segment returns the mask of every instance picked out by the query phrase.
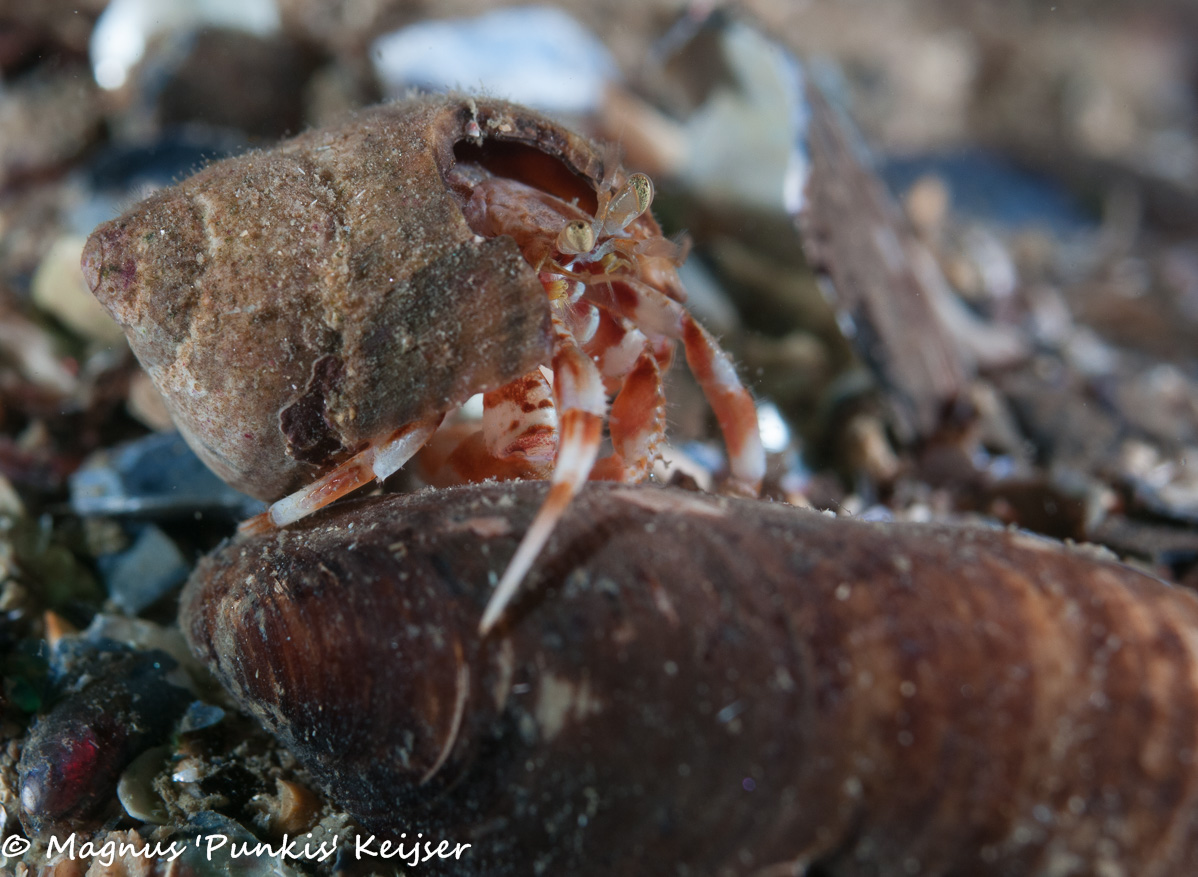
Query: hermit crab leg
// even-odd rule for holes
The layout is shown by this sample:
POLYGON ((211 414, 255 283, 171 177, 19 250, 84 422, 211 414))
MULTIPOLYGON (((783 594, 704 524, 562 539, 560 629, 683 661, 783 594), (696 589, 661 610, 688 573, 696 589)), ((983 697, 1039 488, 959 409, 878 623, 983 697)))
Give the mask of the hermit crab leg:
POLYGON ((613 404, 608 418, 609 430, 615 454, 598 461, 591 474, 591 479, 633 482, 641 480, 647 475, 665 435, 665 400, 660 371, 656 358, 650 350, 644 349, 633 368, 629 371, 622 387, 613 404))
POLYGON ((756 407, 751 396, 741 383, 729 358, 705 329, 696 322, 683 309, 683 342, 688 366, 699 383, 717 418, 729 455, 729 468, 735 488, 749 496, 759 496, 765 472, 765 456, 758 425, 756 407))
POLYGON ((765 456, 757 426, 756 409, 751 396, 740 381, 730 360, 707 331, 694 320, 684 307, 661 292, 631 277, 595 275, 588 283, 584 299, 624 316, 643 331, 683 341, 687 362, 717 418, 727 447, 733 487, 740 492, 756 496, 759 492, 765 469, 765 456))
POLYGON ((590 341, 584 344, 584 349, 592 358, 599 369, 609 393, 615 395, 622 387, 626 376, 630 374, 649 342, 646 336, 622 318, 604 309, 589 305, 599 314, 599 321, 596 331, 590 341))
POLYGON ((606 398, 602 379, 594 363, 579 347, 572 334, 559 317, 554 314, 552 321, 557 343, 553 359, 554 394, 559 417, 559 445, 549 493, 523 538, 491 597, 480 622, 480 633, 485 635, 497 622, 569 504, 589 475, 598 455, 606 398))
POLYGON ((250 534, 263 533, 296 521, 375 479, 381 481, 399 469, 413 457, 436 431, 445 415, 437 416, 412 422, 397 430, 384 442, 371 446, 338 466, 313 483, 277 501, 266 511, 242 523, 239 528, 240 532, 250 534))

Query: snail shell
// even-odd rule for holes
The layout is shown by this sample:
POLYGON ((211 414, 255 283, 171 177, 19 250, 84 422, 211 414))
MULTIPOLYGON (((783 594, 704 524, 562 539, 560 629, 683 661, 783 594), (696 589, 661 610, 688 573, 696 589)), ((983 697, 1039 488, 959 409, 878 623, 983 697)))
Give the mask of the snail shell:
POLYGON ((324 511, 290 529, 230 545, 203 561, 184 592, 181 622, 192 646, 243 704, 296 752, 337 800, 373 828, 473 844, 452 874, 528 874, 535 863, 548 873, 759 874, 905 874, 913 861, 922 875, 1051 873, 1066 860, 1083 872, 1185 875, 1198 855, 1198 599, 1124 567, 1014 531, 850 522, 786 507, 655 489, 590 484, 569 508, 501 627, 480 641, 475 621, 492 585, 542 500, 546 485, 524 482, 367 499, 324 511))
POLYGON ((454 166, 454 145, 487 141, 515 146, 520 161, 540 161, 585 192, 592 192, 603 176, 603 162, 590 142, 525 108, 484 99, 418 98, 375 108, 342 127, 307 133, 273 149, 217 163, 172 188, 161 191, 94 231, 83 254, 84 273, 93 292, 125 330, 133 349, 165 397, 177 426, 202 459, 230 484, 261 499, 273 499, 292 492, 372 441, 413 420, 450 410, 474 394, 499 387, 534 369, 551 351, 549 308, 543 287, 511 238, 482 239, 470 229, 444 175, 454 166))

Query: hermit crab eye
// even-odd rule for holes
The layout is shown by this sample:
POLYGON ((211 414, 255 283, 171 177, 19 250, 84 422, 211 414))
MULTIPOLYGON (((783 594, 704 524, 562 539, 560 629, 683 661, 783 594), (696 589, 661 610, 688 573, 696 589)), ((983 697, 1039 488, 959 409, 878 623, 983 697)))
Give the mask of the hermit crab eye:
POLYGON ((652 203, 654 195, 653 184, 649 177, 642 173, 637 173, 632 175, 611 200, 604 223, 604 231, 609 234, 613 234, 624 229, 633 221, 648 210, 652 203))
POLYGON ((562 228, 557 237, 556 246, 558 251, 563 254, 576 255, 590 252, 595 246, 595 234, 590 224, 582 220, 575 220, 569 222, 562 228))

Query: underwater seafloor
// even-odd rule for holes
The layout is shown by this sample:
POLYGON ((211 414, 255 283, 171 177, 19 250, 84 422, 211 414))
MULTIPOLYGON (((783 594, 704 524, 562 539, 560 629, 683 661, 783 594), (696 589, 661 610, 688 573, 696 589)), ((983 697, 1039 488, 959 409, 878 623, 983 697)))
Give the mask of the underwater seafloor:
MULTIPOLYGON (((1018 4, 903 2, 563 3, 551 9, 472 2, 258 0, 241 3, 17 0, 0 6, 0 657, 5 671, 0 714, 0 863, 19 874, 421 873, 425 863, 350 854, 360 829, 301 762, 229 696, 188 649, 177 623, 180 590, 199 562, 263 506, 215 478, 175 434, 165 404, 116 325, 90 295, 78 260, 91 229, 218 158, 265 147, 307 129, 342 123, 359 109, 421 89, 477 91, 532 105, 597 139, 619 142, 626 166, 654 179, 654 211, 668 236, 685 232, 692 248, 681 273, 692 313, 720 339, 755 398, 768 464, 762 499, 873 522, 951 522, 1015 528, 1077 544, 1186 589, 1198 584, 1198 12, 1178 2, 1018 4), (178 846, 179 858, 112 855, 114 840, 178 846), (279 855, 282 837, 304 837, 315 856, 279 855), (275 852, 233 859, 235 846, 263 842, 275 852)), ((679 354, 666 379, 669 447, 653 478, 690 492, 718 488, 727 471, 719 427, 679 354)), ((762 863, 687 866, 639 850, 640 874, 756 873, 762 863)), ((837 873, 950 874, 914 856, 837 873)), ((1126 734, 1150 736, 1157 717, 1128 691, 1126 734)), ((772 563, 768 544, 743 556, 745 583, 772 563)), ((387 489, 419 489, 419 476, 400 472, 387 489)), ((506 873, 534 873, 539 853, 532 852, 506 873)), ((742 702, 720 709, 720 725, 736 724, 742 702)), ((1114 618, 1112 637, 1144 635, 1114 618)), ((1081 859, 1054 873, 1092 873, 1081 859)), ((952 655, 929 658, 951 676, 952 655)))

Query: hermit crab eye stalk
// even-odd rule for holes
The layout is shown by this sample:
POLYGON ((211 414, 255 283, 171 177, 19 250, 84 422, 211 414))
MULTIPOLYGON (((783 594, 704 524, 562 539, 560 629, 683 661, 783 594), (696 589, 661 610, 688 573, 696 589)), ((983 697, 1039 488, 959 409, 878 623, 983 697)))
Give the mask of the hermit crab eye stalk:
POLYGON ((632 175, 614 196, 609 204, 603 226, 604 234, 615 234, 621 231, 649 209, 654 197, 653 183, 649 177, 641 172, 632 175))
POLYGON ((566 224, 558 234, 556 245, 558 251, 563 254, 570 255, 578 255, 590 252, 595 247, 595 233, 590 224, 582 220, 574 220, 566 224))

